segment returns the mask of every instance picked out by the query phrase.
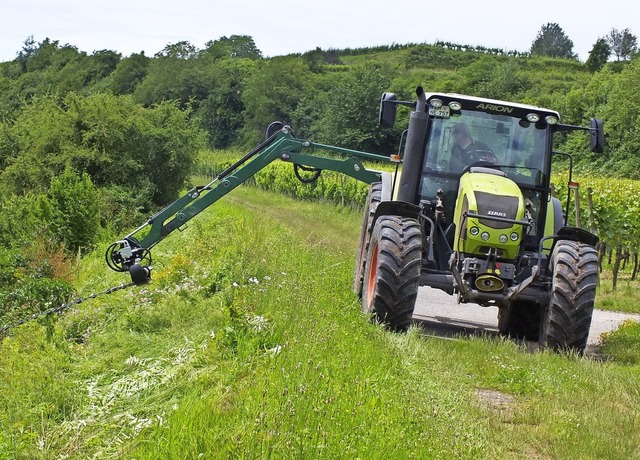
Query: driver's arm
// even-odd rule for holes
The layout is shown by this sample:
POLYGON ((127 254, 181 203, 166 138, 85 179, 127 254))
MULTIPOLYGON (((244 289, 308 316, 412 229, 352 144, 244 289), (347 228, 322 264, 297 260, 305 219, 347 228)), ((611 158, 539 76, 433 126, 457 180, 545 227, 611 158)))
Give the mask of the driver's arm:
POLYGON ((452 173, 459 173, 463 170, 466 165, 465 156, 465 151, 458 146, 454 144, 452 148, 449 162, 448 171, 452 173))

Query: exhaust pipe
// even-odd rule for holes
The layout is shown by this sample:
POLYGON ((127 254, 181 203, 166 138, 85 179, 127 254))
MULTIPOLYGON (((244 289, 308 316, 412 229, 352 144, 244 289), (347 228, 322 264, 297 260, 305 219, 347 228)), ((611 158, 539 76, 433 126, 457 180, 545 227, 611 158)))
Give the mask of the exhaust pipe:
POLYGON ((426 95, 422 87, 418 87, 416 90, 417 99, 415 111, 411 112, 403 158, 403 170, 398 195, 398 200, 411 203, 415 202, 418 185, 421 174, 421 165, 427 128, 428 118, 426 110, 426 95))

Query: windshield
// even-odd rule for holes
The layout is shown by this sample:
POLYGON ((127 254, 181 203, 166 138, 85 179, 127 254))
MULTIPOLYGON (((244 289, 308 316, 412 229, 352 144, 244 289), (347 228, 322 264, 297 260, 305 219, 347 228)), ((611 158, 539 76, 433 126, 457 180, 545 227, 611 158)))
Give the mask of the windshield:
POLYGON ((544 164, 547 130, 536 128, 534 124, 513 117, 472 111, 462 111, 461 115, 453 117, 431 119, 428 143, 425 158, 424 172, 437 172, 459 176, 467 166, 477 164, 486 166, 490 164, 498 165, 506 175, 520 185, 538 187, 543 185, 546 172, 544 164))

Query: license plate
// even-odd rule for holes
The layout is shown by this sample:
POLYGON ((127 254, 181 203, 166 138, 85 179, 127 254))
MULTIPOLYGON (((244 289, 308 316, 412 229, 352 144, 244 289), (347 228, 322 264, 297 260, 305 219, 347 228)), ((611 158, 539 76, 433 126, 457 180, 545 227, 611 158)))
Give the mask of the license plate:
POLYGON ((446 106, 444 106, 437 108, 429 107, 429 115, 432 116, 444 118, 449 118, 450 116, 450 107, 446 106))

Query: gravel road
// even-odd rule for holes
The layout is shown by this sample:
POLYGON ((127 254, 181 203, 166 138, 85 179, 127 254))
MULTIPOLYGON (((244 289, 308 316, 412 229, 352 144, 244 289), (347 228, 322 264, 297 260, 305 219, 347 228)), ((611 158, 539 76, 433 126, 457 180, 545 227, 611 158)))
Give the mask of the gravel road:
MULTIPOLYGON (((498 335, 497 320, 498 307, 482 307, 476 304, 457 304, 455 296, 450 296, 442 291, 422 286, 419 291, 413 318, 418 323, 425 328, 427 334, 443 337, 449 337, 459 334, 493 334, 498 335)), ((601 334, 614 330, 625 320, 630 319, 640 322, 640 314, 628 314, 599 310, 595 310, 593 316, 587 347, 585 354, 597 354, 601 334)), ((533 349, 537 346, 533 343, 529 343, 533 349)))

